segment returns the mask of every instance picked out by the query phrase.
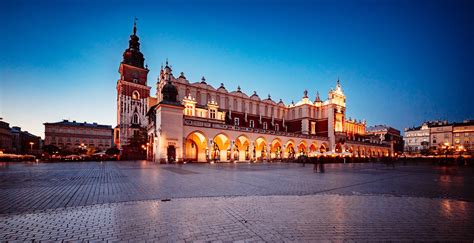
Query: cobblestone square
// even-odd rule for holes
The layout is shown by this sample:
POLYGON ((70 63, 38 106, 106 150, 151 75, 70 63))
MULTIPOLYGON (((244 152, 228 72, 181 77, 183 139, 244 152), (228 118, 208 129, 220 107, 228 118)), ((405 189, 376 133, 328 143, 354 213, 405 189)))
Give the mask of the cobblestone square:
POLYGON ((474 237, 474 192, 474 174, 471 167, 438 167, 430 165, 397 165, 393 168, 380 164, 328 164, 324 173, 313 173, 313 166, 283 163, 239 164, 201 164, 167 165, 138 161, 120 162, 28 163, 3 163, 0 172, 0 240, 54 240, 102 240, 199 241, 263 241, 368 240, 425 240, 472 241, 474 237))

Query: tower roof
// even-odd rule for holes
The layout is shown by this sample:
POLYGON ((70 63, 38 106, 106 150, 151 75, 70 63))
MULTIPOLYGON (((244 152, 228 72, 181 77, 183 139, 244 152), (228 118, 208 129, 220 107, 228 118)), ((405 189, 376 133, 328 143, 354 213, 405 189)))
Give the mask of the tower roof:
POLYGON ((123 59, 122 63, 130 65, 141 68, 144 68, 144 57, 142 53, 140 51, 140 47, 139 38, 136 34, 137 30, 136 23, 137 18, 135 18, 133 28, 133 32, 131 36, 130 34, 129 46, 125 51, 123 54, 123 59))

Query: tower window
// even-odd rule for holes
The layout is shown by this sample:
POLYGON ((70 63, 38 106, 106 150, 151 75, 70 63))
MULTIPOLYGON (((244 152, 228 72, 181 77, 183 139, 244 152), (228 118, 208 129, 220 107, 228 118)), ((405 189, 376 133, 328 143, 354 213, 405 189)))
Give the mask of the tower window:
POLYGON ((140 96, 139 92, 135 90, 136 91, 133 91, 132 95, 132 99, 135 100, 141 99, 140 98, 140 96))
POLYGON ((275 124, 275 131, 279 131, 279 124, 275 124))
POLYGON ((135 124, 139 124, 139 118, 138 114, 135 113, 133 116, 132 123, 135 124))
POLYGON ((267 130, 267 122, 263 122, 263 129, 266 130, 267 130))
POLYGON ((239 126, 239 118, 234 118, 234 124, 235 126, 239 126))
POLYGON ((250 120, 249 122, 249 126, 250 128, 254 128, 254 120, 250 120))

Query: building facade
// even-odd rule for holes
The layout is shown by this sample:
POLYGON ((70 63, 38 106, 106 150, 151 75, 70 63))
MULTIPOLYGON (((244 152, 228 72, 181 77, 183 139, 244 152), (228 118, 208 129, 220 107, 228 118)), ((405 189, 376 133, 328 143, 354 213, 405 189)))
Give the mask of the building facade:
POLYGON ((8 123, 0 120, 0 151, 4 153, 7 153, 12 152, 12 145, 13 141, 12 138, 11 129, 8 123))
POLYGON ((113 131, 111 125, 102 125, 94 123, 79 122, 64 120, 60 122, 48 123, 44 123, 45 127, 45 136, 44 145, 53 145, 63 150, 73 151, 79 149, 84 149, 93 148, 100 151, 104 151, 113 146, 113 131))
POLYGON ((269 96, 262 100, 256 92, 251 95, 244 94, 239 87, 234 91, 228 91, 222 83, 217 89, 207 83, 204 77, 198 82, 190 83, 182 73, 176 78, 167 62, 165 67, 161 70, 157 90, 157 103, 150 107, 148 114, 148 145, 147 149, 148 159, 155 161, 196 161, 200 162, 213 161, 227 162, 232 161, 258 161, 283 158, 294 158, 300 155, 317 156, 323 154, 334 154, 367 157, 377 157, 393 155, 390 145, 365 143, 361 138, 365 135, 366 123, 346 119, 346 98, 338 79, 335 88, 329 91, 327 100, 321 100, 318 93, 312 102, 305 90, 300 101, 286 105, 280 99, 277 103, 269 96))
POLYGON ((390 144, 393 148, 393 151, 398 154, 402 154, 403 153, 404 145, 403 137, 401 135, 400 131, 392 127, 385 125, 376 125, 367 128, 367 133, 366 131, 367 136, 372 137, 377 140, 380 143, 390 144))
POLYGON ((474 120, 466 120, 466 121, 459 123, 454 123, 452 127, 453 127, 453 134, 452 136, 454 149, 460 151, 465 151, 470 153, 474 153, 474 120))
MULTIPOLYGON (((141 132, 145 133, 147 124, 146 114, 148 110, 148 103, 150 95, 150 88, 147 84, 147 76, 149 71, 148 67, 144 64, 144 56, 140 51, 140 47, 139 38, 136 34, 137 30, 135 22, 132 35, 130 35, 129 46, 123 54, 123 59, 119 67, 120 78, 117 82, 117 125, 114 130, 114 142, 117 148, 123 153, 127 153, 126 146, 130 143, 130 139, 141 132)), ((127 157, 126 154, 121 154, 127 157)))
POLYGON ((451 146, 453 143, 452 134, 453 136, 453 124, 451 124, 446 121, 441 121, 443 122, 436 122, 431 124, 430 127, 430 150, 432 151, 436 151, 441 149, 446 146, 451 146))
POLYGON ((421 126, 417 127, 407 128, 405 129, 404 140, 404 151, 408 153, 414 153, 416 154, 429 149, 430 139, 430 131, 429 124, 425 122, 421 126))

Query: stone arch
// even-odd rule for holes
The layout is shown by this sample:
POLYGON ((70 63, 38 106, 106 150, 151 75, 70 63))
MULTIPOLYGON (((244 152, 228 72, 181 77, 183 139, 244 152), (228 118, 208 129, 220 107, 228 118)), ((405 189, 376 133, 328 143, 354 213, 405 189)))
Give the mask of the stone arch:
POLYGON ((285 145, 285 150, 286 158, 295 158, 296 149, 295 148, 295 142, 291 139, 289 139, 285 145))
POLYGON ((235 138, 235 144, 234 151, 236 151, 236 153, 234 153, 235 159, 239 161, 246 161, 250 160, 251 151, 250 150, 250 142, 251 144, 249 137, 243 134, 240 135, 235 138))
POLYGON ((342 153, 343 151, 343 147, 341 143, 337 143, 335 147, 335 152, 338 153, 342 153))
POLYGON ((276 138, 272 140, 270 149, 271 151, 271 156, 272 158, 276 158, 281 159, 283 154, 282 141, 278 138, 276 138))
POLYGON ((315 156, 318 150, 318 145, 316 141, 315 141, 311 143, 309 147, 308 152, 309 156, 315 156))
POLYGON ((298 151, 298 155, 307 155, 307 144, 305 140, 303 140, 298 144, 297 153, 298 151))
POLYGON ((190 133, 189 133, 185 141, 185 159, 188 160, 193 161, 206 162, 208 157, 208 151, 206 135, 203 132, 199 131, 194 131, 190 133))
POLYGON ((267 156, 269 151, 267 151, 267 142, 265 138, 261 136, 255 140, 254 144, 255 158, 258 160, 263 159, 267 159, 267 156))
POLYGON ((328 147, 329 147, 327 143, 323 142, 320 147, 320 149, 319 147, 320 153, 324 153, 328 151, 328 147))
POLYGON ((230 160, 230 150, 231 148, 230 143, 231 143, 230 139, 228 135, 224 133, 218 133, 213 139, 213 144, 211 155, 212 160, 226 161, 230 160))

